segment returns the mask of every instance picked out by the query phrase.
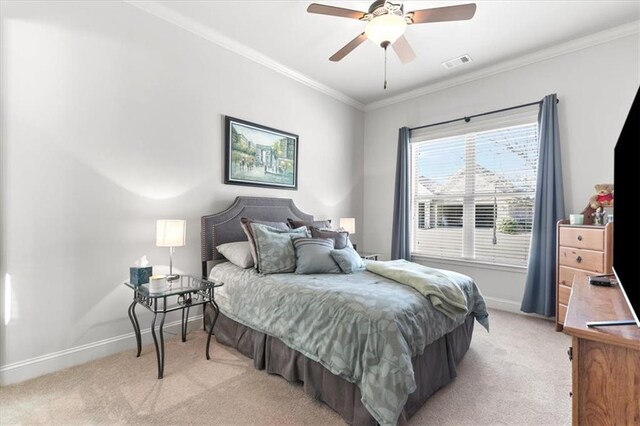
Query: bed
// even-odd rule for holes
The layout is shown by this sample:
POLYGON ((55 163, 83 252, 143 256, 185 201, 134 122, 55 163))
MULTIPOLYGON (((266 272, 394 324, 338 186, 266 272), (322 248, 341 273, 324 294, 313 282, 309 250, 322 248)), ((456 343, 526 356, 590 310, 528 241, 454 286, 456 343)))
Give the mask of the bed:
MULTIPOLYGON (((322 401, 340 414, 347 423, 360 425, 395 424, 401 418, 407 421, 429 397, 456 377, 456 366, 469 348, 476 317, 487 320, 485 303, 472 280, 450 271, 442 271, 459 283, 470 303, 469 312, 452 319, 435 310, 428 300, 413 289, 365 270, 350 274, 318 274, 308 275, 286 274, 261 275, 254 268, 242 269, 225 260, 216 248, 219 244, 247 240, 240 224, 241 217, 271 222, 285 222, 290 218, 303 221, 313 221, 313 216, 303 212, 289 199, 253 197, 238 197, 231 207, 222 212, 203 217, 201 233, 203 276, 225 283, 215 294, 221 312, 212 329, 219 343, 231 346, 254 360, 255 368, 279 375, 290 381, 302 382, 304 391, 312 397, 322 401)), ((204 318, 208 329, 214 313, 206 308, 204 318)))

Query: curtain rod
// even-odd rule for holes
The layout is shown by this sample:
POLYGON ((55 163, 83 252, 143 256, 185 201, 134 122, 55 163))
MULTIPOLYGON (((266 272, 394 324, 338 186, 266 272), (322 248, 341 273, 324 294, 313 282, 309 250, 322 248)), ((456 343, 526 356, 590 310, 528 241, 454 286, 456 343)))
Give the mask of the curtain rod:
MULTIPOLYGON (((463 120, 468 123, 473 118, 484 116, 507 111, 526 107, 536 105, 536 104, 540 105, 542 103, 542 99, 540 101, 528 103, 511 107, 501 109, 463 117, 451 120, 435 123, 416 127, 408 129, 411 131, 447 124, 463 120)), ((557 99, 557 103, 560 103, 559 99, 557 99)))

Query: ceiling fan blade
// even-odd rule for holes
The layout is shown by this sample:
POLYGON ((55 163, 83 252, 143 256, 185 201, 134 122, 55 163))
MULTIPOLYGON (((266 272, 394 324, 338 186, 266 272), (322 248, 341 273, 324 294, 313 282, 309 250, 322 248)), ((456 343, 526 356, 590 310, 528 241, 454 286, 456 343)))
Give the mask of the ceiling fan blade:
POLYGON ((331 6, 313 3, 308 6, 307 11, 309 13, 319 14, 342 17, 356 19, 362 18, 365 14, 365 12, 331 6))
POLYGON ((413 50, 405 37, 401 36, 392 46, 397 55, 402 63, 406 64, 414 60, 416 56, 413 50))
POLYGON ((330 61, 337 62, 344 58, 348 54, 352 51, 367 39, 367 37, 364 32, 363 32, 352 40, 330 57, 330 61))
POLYGON ((408 13, 411 19, 414 24, 451 21, 468 20, 474 16, 476 9, 476 4, 472 3, 470 4, 460 5, 428 9, 418 10, 408 13))

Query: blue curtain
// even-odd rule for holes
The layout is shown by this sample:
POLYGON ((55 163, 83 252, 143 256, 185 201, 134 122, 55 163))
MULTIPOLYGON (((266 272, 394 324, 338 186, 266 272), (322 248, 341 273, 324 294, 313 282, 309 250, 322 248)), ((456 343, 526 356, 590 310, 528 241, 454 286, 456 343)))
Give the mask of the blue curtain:
POLYGON ((410 216, 409 159, 410 128, 402 127, 399 131, 396 174, 394 204, 391 257, 392 260, 399 259, 410 260, 410 229, 411 223, 410 216))
POLYGON ((556 289, 556 227, 557 221, 565 217, 557 109, 557 96, 553 94, 545 97, 542 102, 538 118, 539 130, 539 158, 537 174, 537 182, 531 244, 525 290, 521 310, 528 313, 535 313, 546 316, 555 316, 556 289))

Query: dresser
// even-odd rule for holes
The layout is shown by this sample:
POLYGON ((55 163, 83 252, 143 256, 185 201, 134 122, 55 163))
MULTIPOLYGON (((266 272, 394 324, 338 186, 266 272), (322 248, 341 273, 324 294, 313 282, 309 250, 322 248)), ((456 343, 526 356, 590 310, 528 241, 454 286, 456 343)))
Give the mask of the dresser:
POLYGON ((619 286, 605 287, 590 285, 587 278, 576 277, 572 286, 568 309, 564 326, 564 332, 572 337, 572 345, 569 350, 572 372, 572 422, 573 426, 584 425, 640 425, 640 328, 635 325, 588 328, 585 323, 592 321, 623 320, 632 320, 633 317, 619 286))
POLYGON ((557 223, 556 278, 556 330, 561 331, 564 323, 572 285, 574 278, 582 279, 590 275, 612 274, 613 222, 604 226, 588 225, 570 225, 567 220, 562 220, 557 223))

